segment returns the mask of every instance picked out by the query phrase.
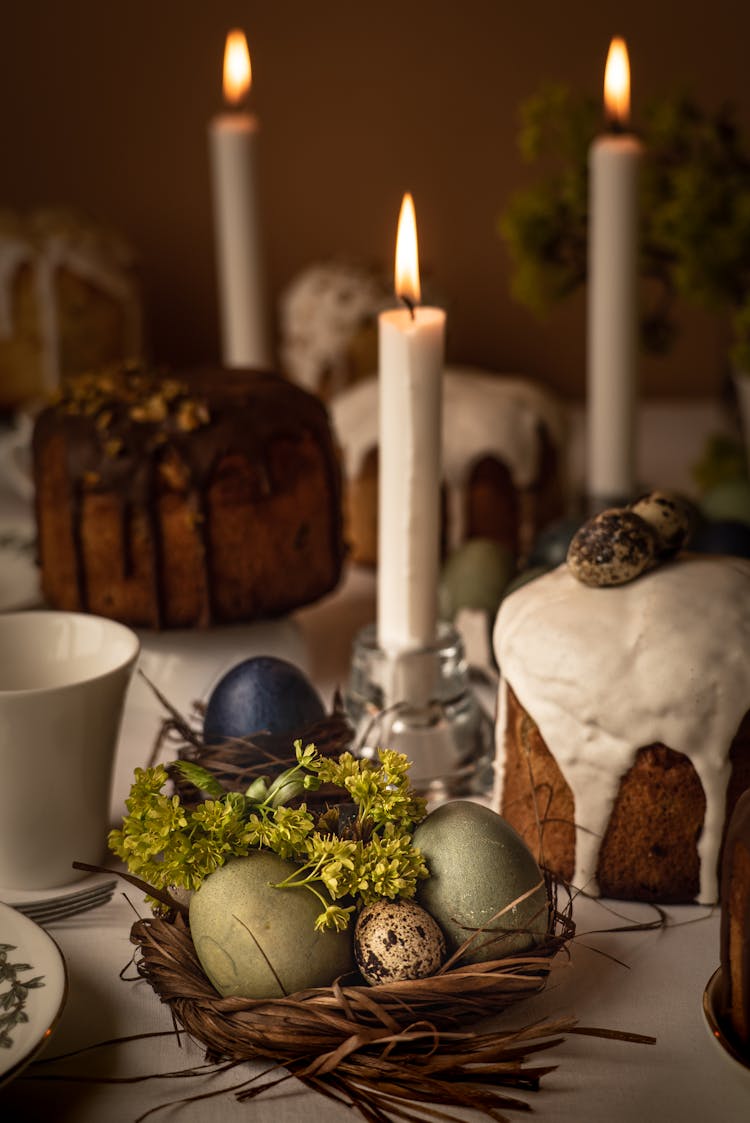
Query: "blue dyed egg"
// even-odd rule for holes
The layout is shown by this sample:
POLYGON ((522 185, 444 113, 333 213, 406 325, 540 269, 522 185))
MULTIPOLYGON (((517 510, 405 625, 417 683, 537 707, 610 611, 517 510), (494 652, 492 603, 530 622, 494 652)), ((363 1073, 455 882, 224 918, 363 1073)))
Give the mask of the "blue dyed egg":
POLYGON ((325 709, 318 693, 302 671, 287 661, 271 656, 257 656, 243 661, 226 673, 216 685, 208 700, 204 721, 204 740, 208 743, 218 743, 231 738, 239 738, 263 731, 278 734, 295 733, 311 723, 325 716, 325 709))
POLYGON ((526 563, 529 568, 544 565, 552 568, 566 561, 569 544, 582 523, 580 519, 562 518, 549 524, 539 532, 526 563))
POLYGON ((715 520, 705 522, 698 528, 690 542, 690 549, 700 553, 750 557, 750 525, 742 522, 727 520, 715 520))

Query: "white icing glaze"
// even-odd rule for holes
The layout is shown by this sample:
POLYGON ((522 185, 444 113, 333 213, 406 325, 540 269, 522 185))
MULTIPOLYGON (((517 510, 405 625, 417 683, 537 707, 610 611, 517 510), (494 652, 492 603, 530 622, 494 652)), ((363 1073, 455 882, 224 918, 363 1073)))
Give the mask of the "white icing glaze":
POLYGON ((18 269, 33 257, 33 249, 28 242, 20 238, 11 236, 7 238, 0 237, 0 339, 6 339, 12 336, 13 330, 13 319, 12 292, 13 282, 18 269))
POLYGON ((393 303, 393 296, 387 292, 380 278, 362 266, 346 262, 330 262, 310 266, 294 279, 282 295, 279 308, 282 370, 292 379, 313 392, 318 389, 322 375, 326 372, 332 373, 334 392, 344 386, 346 349, 358 329, 368 322, 374 322, 379 311, 393 303))
POLYGON ((41 363, 45 390, 52 390, 58 385, 60 374, 60 353, 55 278, 57 271, 63 269, 85 281, 121 304, 124 314, 124 356, 139 356, 142 345, 142 331, 140 299, 132 271, 133 260, 130 250, 116 235, 89 224, 69 212, 38 211, 25 220, 8 212, 0 215, 0 339, 10 337, 13 331, 12 312, 13 287, 17 270, 22 264, 31 263, 34 270, 40 321, 41 363))
POLYGON ((593 894, 598 853, 621 778, 634 762, 638 749, 659 741, 691 760, 706 795, 706 816, 698 847, 701 866, 699 902, 710 903, 717 899, 717 865, 730 769, 728 749, 750 702, 750 560, 684 554, 678 561, 658 567, 627 585, 614 588, 588 588, 576 580, 565 565, 515 591, 501 606, 494 630, 494 646, 501 672, 496 739, 496 787, 493 806, 499 808, 502 795, 507 685, 511 686, 523 707, 529 712, 573 793, 576 825, 575 885, 593 894))
MULTIPOLYGON (((444 374, 443 391, 443 439, 442 450, 443 478, 446 483, 451 546, 456 547, 464 538, 464 492, 472 467, 484 456, 495 456, 509 467, 516 488, 522 489, 533 483, 538 472, 540 451, 538 428, 542 421, 555 444, 562 448, 566 437, 566 419, 560 404, 546 391, 524 378, 495 375, 473 368, 447 368, 444 374)), ((365 456, 377 445, 379 424, 377 379, 373 378, 355 384, 336 396, 331 404, 334 428, 343 451, 345 473, 350 480, 360 473, 365 456)))

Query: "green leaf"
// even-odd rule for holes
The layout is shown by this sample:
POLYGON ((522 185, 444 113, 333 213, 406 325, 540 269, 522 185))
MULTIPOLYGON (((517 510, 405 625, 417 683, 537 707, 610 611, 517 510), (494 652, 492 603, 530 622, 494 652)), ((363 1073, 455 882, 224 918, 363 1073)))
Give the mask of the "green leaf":
POLYGON ((264 776, 260 776, 254 780, 252 784, 246 789, 245 795, 247 799, 253 803, 263 803, 268 793, 268 778, 264 776))
POLYGON ((225 790, 213 774, 206 769, 192 762, 184 760, 174 762, 174 767, 187 781, 200 790, 216 798, 220 798, 226 794, 225 790))

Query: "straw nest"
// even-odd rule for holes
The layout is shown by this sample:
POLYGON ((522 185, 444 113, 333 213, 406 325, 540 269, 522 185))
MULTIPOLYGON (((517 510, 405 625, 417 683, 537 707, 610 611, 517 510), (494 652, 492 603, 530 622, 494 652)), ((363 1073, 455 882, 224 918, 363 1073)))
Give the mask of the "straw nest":
MULTIPOLYGON (((166 913, 137 920, 131 931, 137 969, 188 1034, 206 1049, 206 1061, 229 1067, 251 1061, 268 1063, 277 1075, 260 1083, 253 1073, 232 1089, 239 1100, 245 1101, 294 1076, 311 1088, 357 1111, 370 1123, 459 1119, 450 1108, 473 1109, 502 1122, 505 1110, 528 1110, 530 1104, 512 1093, 538 1089, 541 1078, 557 1066, 529 1061, 571 1032, 643 1042, 638 1035, 579 1027, 574 1018, 538 1022, 515 1029, 481 1029, 484 1020, 543 990, 555 959, 575 935, 570 895, 559 908, 557 882, 547 877, 550 919, 546 938, 529 952, 477 964, 461 964, 461 954, 482 932, 473 933, 435 976, 370 987, 357 975, 339 979, 330 987, 305 990, 276 999, 220 998, 201 968, 191 939, 187 908, 128 874, 124 878, 163 902, 166 913)), ((277 739, 265 734, 217 746, 205 745, 195 725, 187 721, 155 690, 170 714, 154 748, 153 761, 165 742, 179 743, 178 756, 209 768, 228 790, 243 790, 260 772, 279 771, 289 763, 289 738, 277 739)), ((337 697, 331 715, 299 734, 326 754, 337 755, 351 745, 352 731, 337 697)), ((200 795, 174 771, 171 776, 186 802, 200 795)))
MULTIPOLYGON (((305 990, 271 1001, 219 996, 201 969, 191 938, 185 911, 140 919, 132 926, 131 939, 137 946, 136 967, 189 1035, 205 1048, 207 1060, 219 1063, 266 1061, 284 1070, 281 1080, 294 1076, 320 1092, 357 1108, 364 1118, 373 1123, 394 1119, 432 1119, 435 1105, 442 1105, 442 1119, 454 1119, 445 1107, 472 1107, 502 1120, 501 1108, 527 1109, 527 1103, 507 1093, 507 1088, 534 1090, 550 1067, 528 1066, 528 1056, 553 1045, 576 1025, 572 1019, 483 1034, 474 1027, 486 1018, 543 989, 555 956, 574 934, 569 904, 560 912, 553 897, 549 935, 533 952, 473 965, 461 965, 458 953, 433 977, 370 987, 357 976, 338 980, 330 987, 305 990)), ((250 1084, 236 1093, 241 1100, 259 1094, 267 1085, 250 1084)))

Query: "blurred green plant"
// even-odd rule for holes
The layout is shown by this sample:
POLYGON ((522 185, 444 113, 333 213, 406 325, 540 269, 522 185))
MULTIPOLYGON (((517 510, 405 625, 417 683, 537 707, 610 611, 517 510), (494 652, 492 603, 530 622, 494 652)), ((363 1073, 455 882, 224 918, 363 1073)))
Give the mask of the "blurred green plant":
MULTIPOLYGON (((641 331, 643 348, 657 353, 669 350, 677 331, 675 304, 677 297, 730 314, 733 333, 732 360, 738 368, 750 370, 750 157, 732 106, 726 104, 714 112, 706 112, 686 95, 653 101, 646 109, 642 131, 645 153, 640 185, 641 190, 639 269, 645 284, 641 331)), ((585 283, 587 271, 588 187, 588 148, 601 127, 600 106, 591 98, 574 95, 566 87, 551 84, 522 104, 519 146, 522 156, 542 172, 536 183, 512 196, 499 221, 499 230, 508 247, 513 266, 512 291, 514 298, 540 313, 585 283)))

